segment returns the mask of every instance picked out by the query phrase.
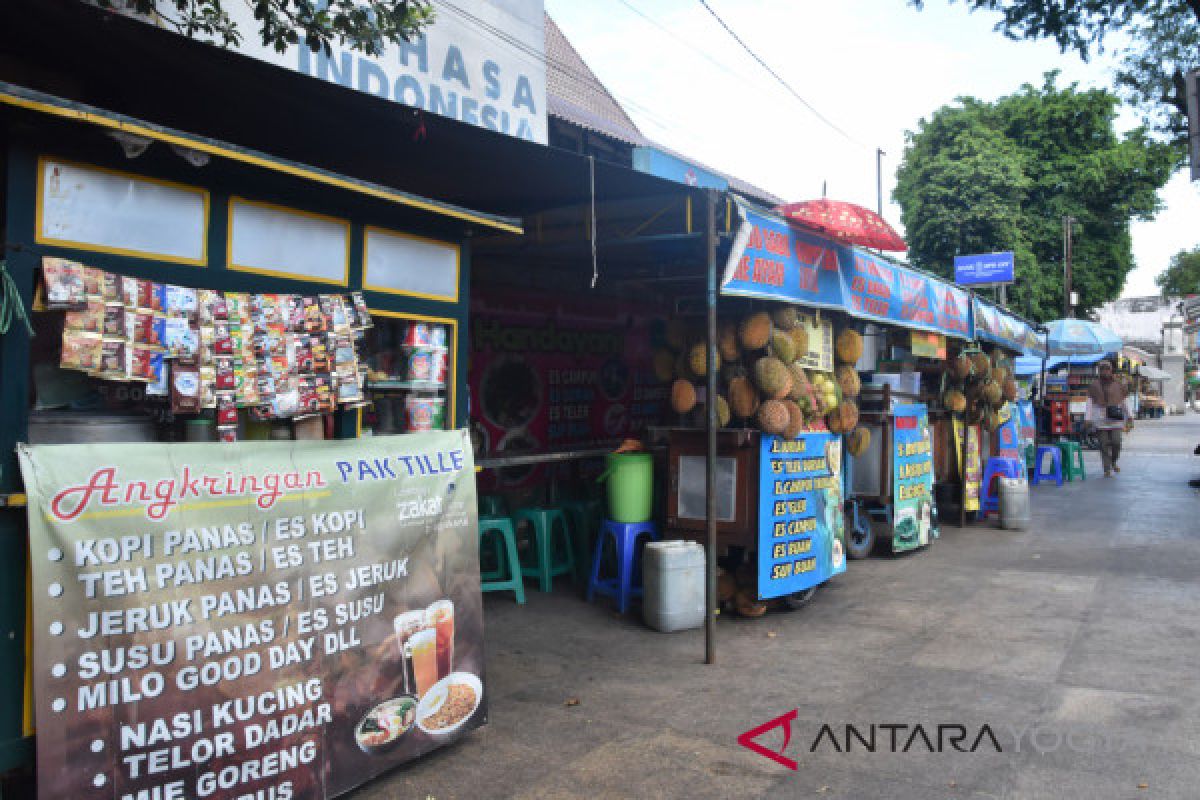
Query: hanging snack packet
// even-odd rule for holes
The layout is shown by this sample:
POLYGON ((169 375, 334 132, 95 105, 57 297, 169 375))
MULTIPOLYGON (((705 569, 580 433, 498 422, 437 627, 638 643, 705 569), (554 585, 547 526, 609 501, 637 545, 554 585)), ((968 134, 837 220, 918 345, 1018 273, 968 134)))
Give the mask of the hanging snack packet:
POLYGON ((353 292, 351 295, 351 301, 355 311, 356 321, 355 327, 359 329, 370 328, 373 324, 370 313, 364 298, 361 292, 353 292))
POLYGON ((103 302, 103 292, 104 276, 105 272, 101 269, 83 266, 84 278, 85 295, 87 299, 103 302))
POLYGON ((121 287, 122 305, 127 309, 135 311, 138 307, 142 292, 140 286, 142 282, 140 279, 123 275, 121 279, 121 287))
POLYGON ((138 308, 143 311, 162 312, 166 310, 166 290, 164 284, 151 281, 141 281, 139 285, 139 291, 138 308))
POLYGON ((314 388, 317 399, 317 410, 321 413, 328 413, 336 410, 337 399, 333 376, 329 373, 322 373, 314 376, 314 388))
POLYGON ((237 404, 233 393, 218 391, 216 394, 216 423, 218 428, 236 427, 238 422, 237 404))
POLYGON ((129 311, 122 309, 125 317, 126 330, 125 335, 130 343, 162 348, 164 344, 166 319, 162 314, 143 311, 129 311))
POLYGON ((103 314, 102 333, 105 337, 114 338, 123 338, 127 336, 126 311, 122 306, 117 306, 105 305, 103 314))
POLYGON ((322 300, 329 322, 329 330, 339 334, 347 334, 351 327, 344 296, 339 295, 323 295, 322 300))
POLYGON ((170 357, 192 362, 198 357, 200 346, 200 337, 199 330, 191 325, 188 319, 184 317, 170 316, 164 319, 163 342, 170 357))
POLYGON ((195 414, 201 411, 201 380, 199 371, 196 367, 178 366, 171 371, 170 389, 171 411, 176 414, 195 414))
POLYGON ((108 272, 103 272, 101 278, 101 294, 103 302, 107 304, 111 304, 120 306, 123 305, 122 290, 123 286, 122 277, 108 272))
POLYGON ((82 309, 69 311, 65 314, 64 329, 73 331, 90 333, 99 335, 103 332, 106 306, 97 302, 87 302, 82 309))
POLYGON ((42 260, 42 272, 47 309, 79 309, 85 307, 87 299, 85 289, 84 267, 79 263, 60 258, 46 256, 42 260))
POLYGON ((200 397, 201 407, 205 409, 215 408, 216 400, 216 380, 214 367, 199 367, 200 387, 200 397))
POLYGON ((156 348, 135 344, 127 347, 127 356, 128 360, 127 373, 129 379, 137 381, 152 382, 159 379, 163 365, 163 354, 156 348))
POLYGON ((169 315, 193 318, 197 315, 199 308, 199 297, 196 289, 168 284, 165 288, 165 309, 169 315))
POLYGON ((276 382, 276 390, 272 404, 273 415, 278 418, 284 418, 294 416, 300 409, 300 401, 299 378, 290 377, 276 382))
POLYGON ((67 369, 73 369, 91 373, 98 370, 100 362, 102 341, 98 334, 67 329, 63 331, 60 367, 67 369))
POLYGON ((164 397, 168 395, 169 391, 169 381, 170 367, 168 362, 162 354, 158 354, 159 358, 156 368, 156 373, 155 378, 148 383, 145 391, 148 396, 157 396, 164 397))
POLYGON ((311 355, 312 363, 311 371, 316 373, 329 372, 330 368, 329 352, 328 348, 326 335, 322 334, 316 334, 308 336, 308 348, 311 355))
POLYGON ((224 443, 236 443, 238 440, 238 435, 237 426, 218 429, 218 441, 224 443))
POLYGON ((219 391, 234 390, 236 385, 236 379, 233 360, 232 356, 217 355, 214 361, 215 388, 219 391))
POLYGON ((232 355, 233 351, 233 344, 231 336, 231 330, 228 321, 216 320, 213 326, 214 333, 213 348, 214 354, 218 356, 227 355, 232 355))
POLYGON ((121 380, 127 378, 127 368, 126 341, 122 339, 103 339, 101 344, 100 359, 99 367, 95 374, 99 377, 108 379, 121 380))
POLYGON ((353 369, 357 367, 357 354, 353 340, 349 335, 336 337, 334 341, 334 356, 333 360, 336 367, 339 371, 346 369, 353 369))
POLYGON ((336 374, 337 388, 337 402, 344 404, 357 403, 363 400, 362 388, 358 378, 359 374, 357 368, 347 369, 339 369, 336 374))

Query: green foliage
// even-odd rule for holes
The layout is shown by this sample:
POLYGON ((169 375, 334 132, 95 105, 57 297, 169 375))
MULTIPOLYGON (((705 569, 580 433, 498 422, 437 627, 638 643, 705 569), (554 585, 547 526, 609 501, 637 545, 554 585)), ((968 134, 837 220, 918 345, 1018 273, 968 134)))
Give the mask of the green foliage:
POLYGON ((1173 256, 1167 269, 1156 277, 1156 283, 1161 289, 1164 296, 1172 296, 1176 297, 1200 293, 1200 245, 1189 251, 1180 251, 1173 256))
POLYGON ((1150 219, 1159 207, 1157 192, 1166 182, 1177 163, 1173 147, 1150 140, 1141 128, 1119 138, 1112 127, 1118 99, 1109 92, 1056 86, 1056 73, 1049 73, 1040 89, 1027 84, 1014 94, 990 103, 965 97, 920 121, 918 132, 910 132, 894 195, 901 207, 910 256, 916 265, 951 278, 955 254, 1014 250, 1017 282, 1009 290, 1010 306, 1041 321, 1060 317, 1063 305, 1062 254, 1062 220, 1067 214, 1075 218, 1073 287, 1079 294, 1082 312, 1117 297, 1133 264, 1129 226, 1132 219, 1150 219))
MULTIPOLYGON (((1001 12, 995 29, 1012 39, 1052 38, 1063 51, 1073 50, 1086 60, 1094 52, 1103 52, 1106 37, 1114 33, 1123 34, 1128 43, 1121 51, 1121 65, 1116 74, 1116 86, 1122 97, 1140 110, 1148 127, 1180 145, 1186 143, 1186 104, 1183 75, 1190 70, 1200 68, 1200 0, 960 0, 972 10, 1001 12)), ((924 0, 909 0, 910 5, 921 8, 924 0)))
POLYGON ((290 45, 302 43, 313 51, 329 51, 334 43, 372 55, 380 55, 388 44, 409 40, 434 18, 433 7, 427 0, 270 0, 96 0, 101 7, 135 11, 139 14, 156 17, 184 35, 211 40, 227 47, 237 46, 246 32, 240 30, 225 9, 230 2, 249 4, 259 28, 256 32, 263 44, 283 53, 290 45))

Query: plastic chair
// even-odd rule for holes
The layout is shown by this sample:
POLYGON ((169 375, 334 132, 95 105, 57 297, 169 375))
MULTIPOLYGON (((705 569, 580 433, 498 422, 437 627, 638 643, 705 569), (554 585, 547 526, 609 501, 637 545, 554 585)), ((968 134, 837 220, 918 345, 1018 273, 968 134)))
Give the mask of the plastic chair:
POLYGON ((596 543, 587 594, 588 602, 592 601, 597 592, 616 599, 619 613, 624 614, 632 597, 641 597, 643 588, 634 579, 638 540, 643 537, 656 541, 660 538, 653 522, 623 523, 605 520, 596 543), (617 558, 617 576, 608 578, 600 578, 601 563, 605 542, 610 536, 614 544, 617 558))
POLYGON ((1062 455, 1062 463, 1061 467, 1063 476, 1067 481, 1073 481, 1077 475, 1081 480, 1086 480, 1086 473, 1084 465, 1082 446, 1076 441, 1062 441, 1056 444, 1062 455))
POLYGON ((1020 480, 1023 475, 1023 469, 1019 460, 1015 458, 1001 457, 992 457, 987 460, 983 477, 980 512, 984 516, 990 513, 999 513, 999 501, 998 494, 993 491, 992 486, 996 477, 1005 477, 1020 480))
POLYGON ((517 604, 525 604, 523 578, 517 553, 516 538, 516 526, 511 518, 504 516, 480 516, 479 523, 480 546, 483 547, 488 540, 488 534, 492 534, 491 539, 494 545, 497 563, 497 569, 487 573, 481 573, 481 592, 514 590, 517 604))
POLYGON ((575 571, 576 582, 581 586, 586 586, 590 577, 592 564, 590 557, 603 520, 603 503, 598 498, 569 500, 560 504, 571 524, 571 535, 576 556, 575 571))
POLYGON ((551 592, 554 577, 566 574, 574 580, 574 569, 575 561, 568 520, 563 510, 558 508, 527 507, 519 509, 512 519, 517 526, 526 523, 533 529, 533 553, 534 563, 521 565, 522 576, 538 578, 540 591, 551 592), (559 535, 565 554, 560 558, 555 558, 555 534, 559 535))
POLYGON ((1035 467, 1030 477, 1030 485, 1038 485, 1044 479, 1054 478, 1057 486, 1063 486, 1062 457, 1060 449, 1053 445, 1037 446, 1035 467))

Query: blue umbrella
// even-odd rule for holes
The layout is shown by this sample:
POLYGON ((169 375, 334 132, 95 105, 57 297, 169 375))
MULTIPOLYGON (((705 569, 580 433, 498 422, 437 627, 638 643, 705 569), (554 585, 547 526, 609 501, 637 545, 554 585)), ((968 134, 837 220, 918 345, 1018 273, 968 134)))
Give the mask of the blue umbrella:
POLYGON ((1104 326, 1084 319, 1061 319, 1046 323, 1048 355, 1057 356, 1085 355, 1100 356, 1109 353, 1120 351, 1123 344, 1120 336, 1104 326))

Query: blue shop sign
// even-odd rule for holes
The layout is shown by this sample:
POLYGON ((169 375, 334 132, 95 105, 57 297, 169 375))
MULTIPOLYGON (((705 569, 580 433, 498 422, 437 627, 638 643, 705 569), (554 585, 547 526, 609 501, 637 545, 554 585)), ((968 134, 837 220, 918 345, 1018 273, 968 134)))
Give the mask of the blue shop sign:
POLYGON ((785 220, 738 204, 744 217, 726 265, 722 288, 724 294, 788 302, 812 307, 844 310, 846 306, 839 268, 839 250, 846 250, 818 236, 794 230, 785 220))
POLYGON ((1014 252, 1009 251, 996 253, 954 256, 955 282, 961 285, 974 285, 1012 283, 1014 279, 1014 252))
POLYGON ((761 435, 760 440, 758 555, 758 595, 762 600, 789 595, 815 586, 846 570, 841 464, 842 460, 842 437, 823 431, 803 433, 791 440, 773 435, 761 435))
POLYGON ((690 186, 725 190, 729 188, 728 180, 722 176, 653 147, 634 147, 633 152, 633 166, 635 170, 690 186))

